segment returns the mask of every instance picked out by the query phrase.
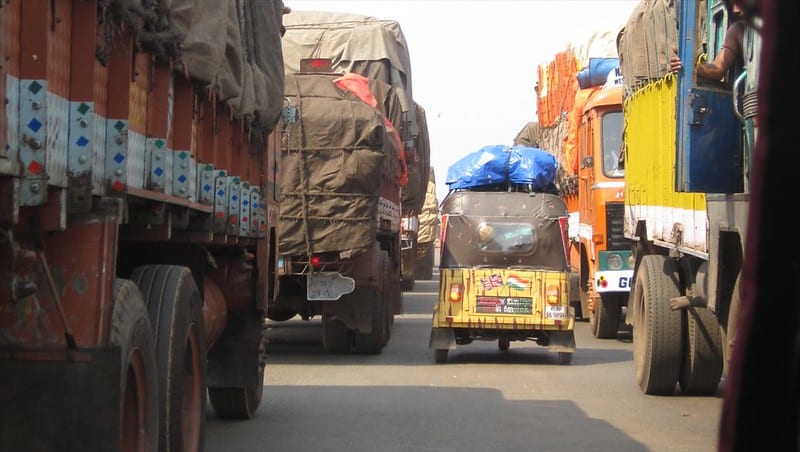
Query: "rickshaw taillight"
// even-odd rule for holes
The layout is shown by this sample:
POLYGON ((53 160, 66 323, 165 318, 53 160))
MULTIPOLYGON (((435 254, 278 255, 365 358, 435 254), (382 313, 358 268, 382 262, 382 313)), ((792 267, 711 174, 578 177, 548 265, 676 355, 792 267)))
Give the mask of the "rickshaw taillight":
POLYGON ((548 304, 554 305, 559 304, 559 298, 560 290, 558 285, 553 284, 547 285, 546 290, 546 299, 548 304))
POLYGON ((312 268, 316 270, 320 268, 321 261, 321 257, 318 255, 312 255, 310 258, 310 263, 312 267, 312 268))
POLYGON ((452 283, 450 286, 449 297, 449 301, 453 303, 461 302, 462 296, 462 285, 459 283, 452 283))

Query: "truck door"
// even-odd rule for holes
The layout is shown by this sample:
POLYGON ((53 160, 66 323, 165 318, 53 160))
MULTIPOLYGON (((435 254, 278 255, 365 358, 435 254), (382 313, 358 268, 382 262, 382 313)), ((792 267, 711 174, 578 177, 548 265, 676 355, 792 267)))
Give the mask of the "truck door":
POLYGON ((591 115, 585 115, 580 126, 578 139, 579 143, 579 200, 580 218, 582 224, 594 224, 595 219, 592 202, 593 198, 592 191, 592 187, 594 183, 594 165, 602 165, 602 161, 597 161, 593 156, 593 124, 591 115))
POLYGON ((692 62, 697 61, 699 52, 706 46, 708 55, 707 61, 711 61, 719 50, 728 24, 727 15, 721 0, 710 1, 707 12, 697 5, 697 0, 687 0, 682 4, 679 31, 679 54, 683 64, 682 75, 678 78, 676 162, 676 173, 675 190, 679 192, 714 193, 735 193, 743 191, 743 156, 741 147, 742 125, 734 113, 733 79, 729 76, 719 82, 697 80, 695 66, 692 62), (703 22, 698 19, 704 15, 713 22, 716 30, 705 37, 703 22))

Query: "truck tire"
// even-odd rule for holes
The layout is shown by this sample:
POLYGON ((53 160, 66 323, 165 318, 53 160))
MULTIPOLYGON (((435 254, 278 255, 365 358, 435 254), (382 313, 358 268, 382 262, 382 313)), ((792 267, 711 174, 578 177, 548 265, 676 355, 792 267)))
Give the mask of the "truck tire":
POLYGON ((120 416, 121 434, 121 450, 155 450, 158 443, 159 428, 158 395, 158 385, 154 339, 144 302, 136 285, 130 280, 117 278, 114 283, 113 294, 114 304, 111 323, 110 338, 111 345, 120 348, 121 363, 120 386, 122 403, 120 416))
POLYGON ((434 355, 435 363, 440 364, 446 363, 448 356, 449 349, 436 349, 434 350, 435 356, 434 355))
POLYGON ((685 311, 686 335, 683 364, 679 380, 679 384, 682 392, 687 394, 702 395, 712 395, 717 391, 723 368, 721 329, 714 313, 705 308, 698 308, 692 307, 685 311))
POLYGON ((371 307, 371 331, 368 333, 363 333, 358 331, 354 332, 354 351, 361 354, 379 354, 388 341, 389 329, 391 325, 390 318, 391 313, 390 304, 390 290, 391 286, 390 277, 390 259, 386 251, 381 251, 380 256, 380 265, 381 271, 376 290, 372 291, 368 291, 370 298, 369 303, 371 307))
POLYGON ((267 312, 267 318, 273 321, 281 322, 289 320, 296 316, 297 312, 291 309, 285 307, 281 307, 269 306, 267 312))
POLYGON ((621 313, 621 308, 619 299, 616 295, 610 294, 600 294, 589 317, 590 327, 594 336, 599 339, 612 339, 617 337, 621 313))
POLYGON ((434 254, 435 251, 432 243, 424 245, 426 250, 423 258, 417 261, 416 274, 416 279, 421 280, 433 280, 434 254))
POLYGON ((723 375, 727 375, 729 370, 730 361, 732 357, 736 341, 737 319, 741 301, 740 283, 741 273, 739 273, 735 282, 727 314, 723 319, 724 323, 722 331, 723 337, 723 375))
POLYGON ((634 288, 633 303, 637 306, 638 314, 633 327, 634 359, 637 381, 644 394, 673 394, 680 374, 682 362, 682 331, 681 312, 670 310, 669 300, 680 295, 678 286, 677 265, 675 260, 659 255, 648 255, 643 257, 637 272, 634 288))
POLYGON ((322 321, 322 341, 324 350, 330 354, 343 354, 350 353, 352 342, 352 330, 346 327, 345 323, 341 320, 327 316, 323 316, 322 321))
MULTIPOLYGON (((220 418, 243 420, 253 418, 261 402, 264 388, 264 372, 266 361, 266 343, 265 328, 261 311, 252 311, 247 313, 241 312, 237 313, 232 323, 237 325, 235 331, 228 330, 226 335, 217 345, 224 344, 228 345, 229 356, 238 354, 235 350, 241 345, 245 345, 245 349, 250 350, 248 346, 255 337, 259 337, 257 361, 242 357, 236 359, 234 363, 224 363, 225 359, 220 357, 219 352, 212 347, 212 353, 209 353, 209 370, 222 365, 231 372, 235 372, 241 375, 249 374, 254 363, 257 367, 257 377, 252 380, 248 379, 239 386, 208 386, 209 403, 220 418)), ((224 385, 228 378, 217 375, 218 378, 211 378, 212 383, 224 385)))
POLYGON ((414 275, 405 275, 401 282, 401 288, 403 292, 408 292, 413 291, 413 290, 415 286, 415 282, 414 275))
POLYGON ((202 310, 202 300, 191 271, 187 267, 172 265, 145 265, 134 269, 131 279, 137 284, 144 297, 155 338, 160 399, 160 430, 159 451, 203 450, 204 442, 206 387, 206 366, 207 348, 202 310))

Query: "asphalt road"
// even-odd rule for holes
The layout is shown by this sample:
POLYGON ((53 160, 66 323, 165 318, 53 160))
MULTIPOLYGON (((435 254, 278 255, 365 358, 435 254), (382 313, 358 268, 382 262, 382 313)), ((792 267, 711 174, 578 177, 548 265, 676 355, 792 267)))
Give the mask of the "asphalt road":
POLYGON ((632 360, 632 345, 629 332, 614 340, 595 340, 585 322, 579 322, 576 329, 577 350, 570 365, 557 365, 555 355, 532 342, 512 342, 509 352, 498 351, 497 342, 475 342, 450 352, 447 364, 433 364, 433 352, 428 347, 432 309, 437 295, 438 281, 418 281, 413 292, 404 293, 405 313, 396 317, 391 341, 380 355, 328 355, 322 350, 319 320, 303 321, 298 318, 286 322, 270 324, 268 358, 265 379, 264 398, 255 418, 247 421, 222 421, 209 409, 206 430, 206 451, 371 451, 610 451, 715 451, 722 398, 716 397, 663 396, 644 396, 636 385, 632 360))

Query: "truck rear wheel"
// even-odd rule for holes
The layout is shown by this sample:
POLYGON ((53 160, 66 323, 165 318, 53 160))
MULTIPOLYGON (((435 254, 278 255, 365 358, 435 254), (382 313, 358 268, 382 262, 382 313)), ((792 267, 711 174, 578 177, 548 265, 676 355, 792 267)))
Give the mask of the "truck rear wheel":
POLYGON ((643 257, 638 270, 634 286, 633 303, 637 306, 638 314, 633 327, 634 359, 637 381, 644 394, 673 394, 679 377, 682 361, 682 335, 681 312, 671 310, 669 304, 671 298, 679 296, 677 265, 674 260, 660 255, 648 255, 643 257))
POLYGON ((435 358, 435 363, 439 364, 446 363, 448 356, 449 350, 447 349, 435 349, 434 351, 435 355, 434 360, 435 358))
POLYGON ((230 326, 208 352, 208 374, 209 378, 208 393, 209 402, 219 417, 225 419, 250 419, 254 417, 261 402, 264 389, 264 370, 266 363, 266 338, 263 311, 255 310, 252 311, 238 311, 228 318, 230 326), (253 348, 257 340, 257 349, 253 348))
POLYGON ((264 365, 259 365, 258 382, 257 386, 240 388, 238 387, 208 387, 209 400, 214 410, 220 418, 227 419, 250 419, 254 416, 256 411, 262 400, 264 372, 264 365))
POLYGON ((132 281, 119 278, 115 280, 113 291, 114 305, 111 322, 110 341, 111 345, 120 347, 121 364, 120 385, 122 403, 120 416, 121 428, 121 450, 146 450, 155 449, 158 442, 159 429, 158 418, 158 386, 154 340, 146 309, 139 290, 132 281))
POLYGON ((417 261, 416 272, 416 279, 421 280, 433 280, 434 252, 434 248, 433 243, 430 243, 423 245, 426 249, 424 257, 417 261))
POLYGON ((683 393, 703 395, 713 395, 718 388, 723 368, 722 347, 722 340, 719 323, 714 313, 705 308, 691 308, 686 311, 686 336, 683 365, 679 380, 679 384, 683 393))
POLYGON ((206 381, 206 366, 207 348, 202 310, 202 300, 191 272, 187 267, 171 265, 147 265, 138 267, 134 270, 131 278, 139 287, 145 299, 155 338, 160 396, 162 401, 160 405, 160 451, 202 450, 204 441, 206 381))
POLYGON ((338 319, 327 316, 323 316, 322 321, 322 331, 323 347, 327 353, 334 354, 341 354, 350 353, 352 341, 352 330, 348 328, 343 321, 338 319))
POLYGON ((595 303, 594 309, 590 315, 590 325, 593 335, 599 339, 612 339, 617 337, 619 326, 621 310, 619 298, 611 294, 600 294, 595 303))

